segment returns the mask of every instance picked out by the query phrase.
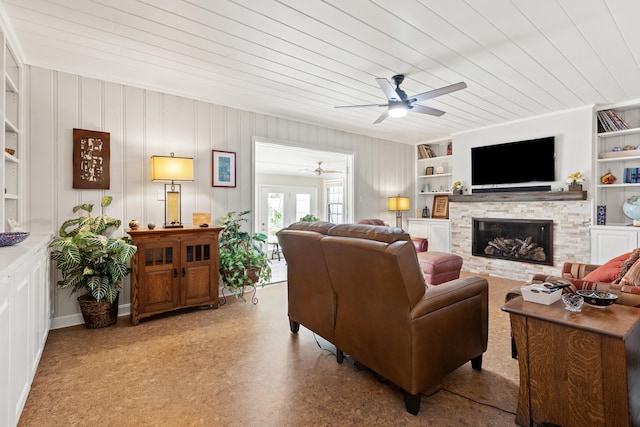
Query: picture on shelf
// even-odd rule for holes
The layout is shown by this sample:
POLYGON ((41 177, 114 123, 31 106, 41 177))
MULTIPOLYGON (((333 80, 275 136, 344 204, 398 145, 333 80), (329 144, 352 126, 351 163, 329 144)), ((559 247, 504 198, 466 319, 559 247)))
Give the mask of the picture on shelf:
POLYGON ((447 219, 449 214, 448 209, 449 199, 448 195, 435 195, 433 200, 432 213, 432 218, 447 219))
POLYGON ((432 166, 428 166, 426 169, 426 175, 433 175, 434 173, 434 167, 432 166))

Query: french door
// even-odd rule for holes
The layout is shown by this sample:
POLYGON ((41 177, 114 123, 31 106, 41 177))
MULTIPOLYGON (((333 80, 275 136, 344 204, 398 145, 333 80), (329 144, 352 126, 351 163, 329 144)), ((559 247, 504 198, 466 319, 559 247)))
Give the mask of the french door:
POLYGON ((269 186, 265 185, 260 187, 259 212, 259 232, 266 234, 269 241, 274 241, 276 232, 280 229, 287 226, 308 214, 319 217, 317 188, 312 187, 280 186, 269 186))

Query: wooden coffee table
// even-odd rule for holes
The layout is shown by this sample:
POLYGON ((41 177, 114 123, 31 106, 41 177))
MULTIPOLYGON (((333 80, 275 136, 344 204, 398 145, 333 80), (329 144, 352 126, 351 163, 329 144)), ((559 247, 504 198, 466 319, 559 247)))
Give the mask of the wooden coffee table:
POLYGON ((516 424, 523 426, 531 426, 535 423, 550 423, 566 427, 575 426, 640 426, 640 309, 617 304, 604 308, 595 308, 585 304, 580 313, 573 313, 565 309, 561 300, 549 306, 525 301, 520 297, 507 302, 501 309, 510 314, 511 326, 518 353, 520 381, 516 424))

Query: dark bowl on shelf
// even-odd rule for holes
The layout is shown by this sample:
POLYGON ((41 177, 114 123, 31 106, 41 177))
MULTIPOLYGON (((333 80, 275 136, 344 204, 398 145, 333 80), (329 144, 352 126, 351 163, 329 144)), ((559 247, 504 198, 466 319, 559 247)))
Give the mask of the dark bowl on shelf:
POLYGON ((585 302, 593 306, 599 307, 603 307, 608 306, 616 302, 618 297, 614 294, 602 291, 592 290, 579 290, 575 292, 581 296, 582 296, 585 302))
POLYGON ((0 233, 0 247, 10 246, 21 242, 27 238, 31 234, 28 232, 8 232, 4 233, 0 233))

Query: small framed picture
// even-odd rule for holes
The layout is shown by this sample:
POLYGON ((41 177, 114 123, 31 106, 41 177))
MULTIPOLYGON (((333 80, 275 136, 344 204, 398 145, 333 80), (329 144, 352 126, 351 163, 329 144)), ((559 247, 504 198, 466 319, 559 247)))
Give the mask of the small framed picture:
POLYGON ((448 195, 435 195, 433 200, 432 213, 432 218, 447 219, 448 217, 448 209, 449 199, 448 195))
POLYGON ((428 166, 426 169, 426 175, 433 175, 434 173, 434 167, 432 166, 428 166))
POLYGON ((225 187, 236 188, 236 153, 234 152, 212 150, 212 187, 225 187))

